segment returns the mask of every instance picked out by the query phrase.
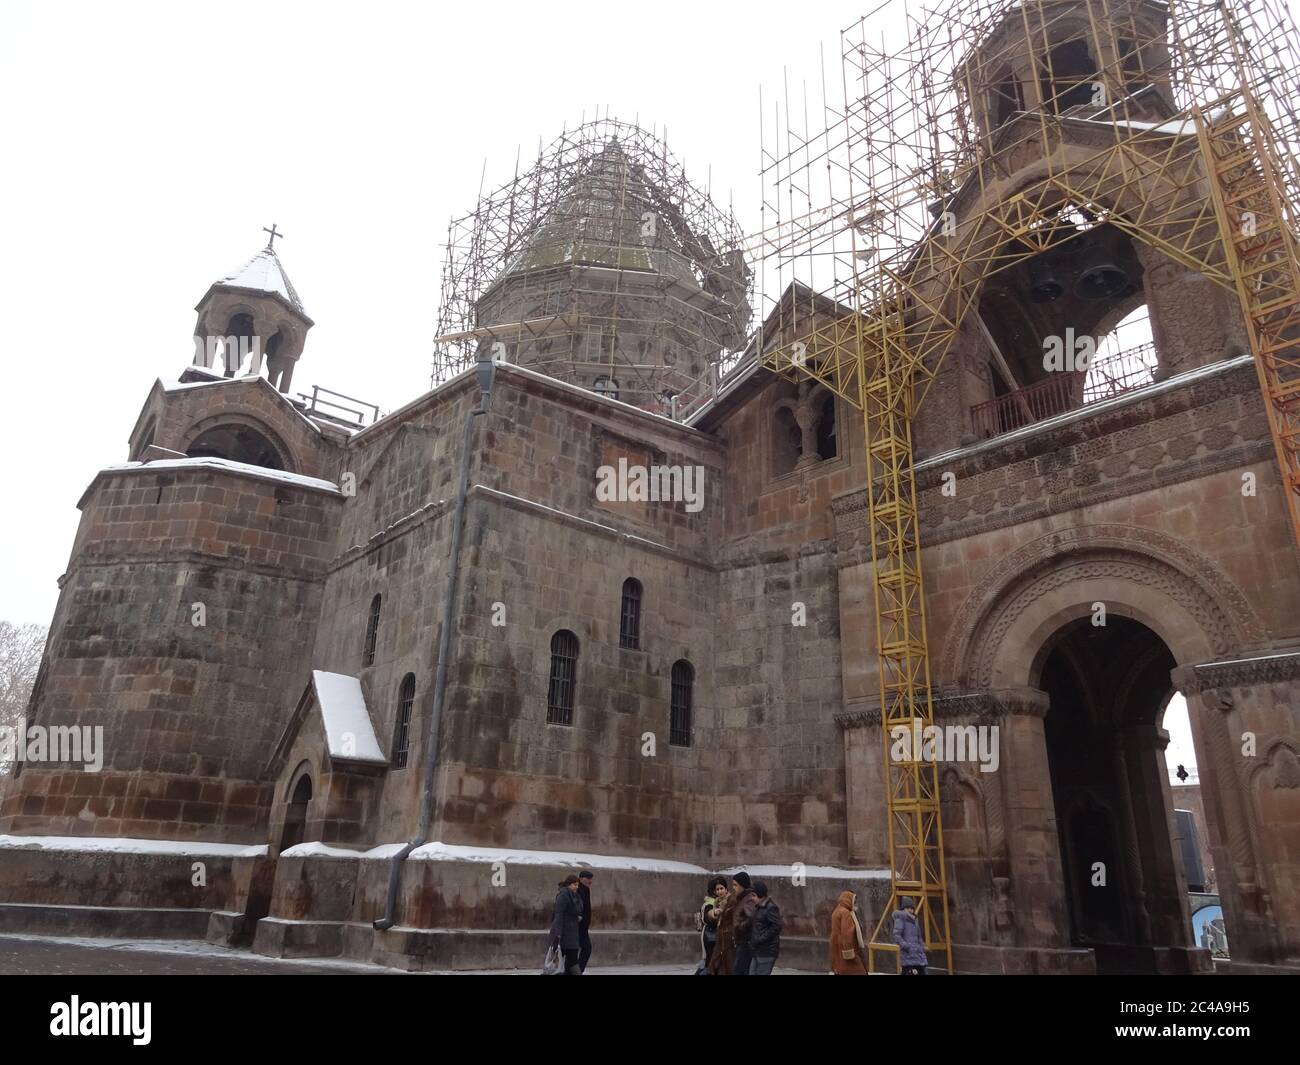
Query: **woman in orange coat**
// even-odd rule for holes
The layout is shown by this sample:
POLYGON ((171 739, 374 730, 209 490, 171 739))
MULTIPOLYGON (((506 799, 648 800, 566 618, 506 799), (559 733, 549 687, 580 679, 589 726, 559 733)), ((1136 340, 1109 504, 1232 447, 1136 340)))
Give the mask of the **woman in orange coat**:
POLYGON ((855 912, 855 893, 846 889, 839 896, 831 920, 830 943, 830 963, 832 973, 836 975, 867 975, 864 942, 861 927, 855 912))

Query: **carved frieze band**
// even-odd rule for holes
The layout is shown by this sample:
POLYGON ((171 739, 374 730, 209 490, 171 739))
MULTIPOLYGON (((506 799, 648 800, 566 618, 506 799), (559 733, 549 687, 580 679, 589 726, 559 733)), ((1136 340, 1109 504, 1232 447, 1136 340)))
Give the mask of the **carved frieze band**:
MULTIPOLYGON (((973 691, 968 692, 940 690, 932 695, 932 709, 935 721, 958 720, 981 722, 1016 716, 1044 718, 1050 703, 1048 694, 1034 688, 973 691)), ((881 712, 878 702, 873 701, 834 716, 836 723, 844 730, 880 726, 881 712)))
POLYGON ((1175 671, 1175 680, 1184 695, 1196 694, 1215 689, 1238 687, 1249 687, 1266 684, 1300 681, 1300 653, 1285 653, 1221 662, 1206 663, 1185 667, 1175 671))

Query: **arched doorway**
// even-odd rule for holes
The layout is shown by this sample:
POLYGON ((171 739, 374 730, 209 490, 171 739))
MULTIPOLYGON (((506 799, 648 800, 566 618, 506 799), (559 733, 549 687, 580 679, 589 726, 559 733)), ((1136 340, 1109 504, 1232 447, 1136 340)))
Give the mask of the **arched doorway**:
POLYGON ((1072 944, 1094 950, 1099 972, 1153 972, 1174 968, 1167 954, 1192 947, 1187 889, 1176 847, 1161 720, 1173 690, 1170 674, 1176 659, 1159 635, 1133 618, 1098 612, 1067 623, 1044 644, 1038 686, 1051 697, 1044 727, 1072 944))
POLYGON ((310 776, 303 772, 294 786, 289 805, 287 809, 279 847, 280 853, 304 841, 308 808, 312 795, 312 785, 310 776))

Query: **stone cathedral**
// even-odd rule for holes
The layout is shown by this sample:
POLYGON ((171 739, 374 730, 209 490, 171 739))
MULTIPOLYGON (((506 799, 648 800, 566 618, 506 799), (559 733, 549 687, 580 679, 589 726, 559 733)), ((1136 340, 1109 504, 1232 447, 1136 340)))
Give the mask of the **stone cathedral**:
MULTIPOLYGON (((871 923, 890 892, 859 417, 817 386, 789 384, 760 367, 761 348, 782 334, 779 316, 751 335, 747 267, 708 235, 697 190, 660 175, 652 137, 631 128, 598 131, 553 174, 552 210, 503 238, 500 268, 465 306, 460 350, 430 390, 383 416, 322 389, 291 392, 314 323, 272 243, 201 296, 191 365, 152 384, 120 454, 109 456, 77 502, 81 513, 27 724, 103 728, 103 770, 29 759, 0 784, 0 928, 208 938, 278 956, 345 956, 419 970, 539 963, 556 880, 583 864, 596 870, 596 950, 606 962, 694 958, 693 917, 709 871, 761 869, 786 913, 786 960, 820 970, 835 896, 851 886, 871 923), (700 500, 598 497, 601 469, 699 470, 700 500), (428 836, 418 840, 424 787, 433 789, 428 836), (480 363, 496 368, 482 414, 480 363)), ((1235 300, 1160 252, 1104 225, 1085 246, 1002 273, 981 299, 986 330, 964 327, 915 430, 937 723, 998 727, 998 765, 943 764, 940 785, 956 969, 971 972, 1210 972, 1214 962, 1190 929, 1187 870, 1165 755, 1164 709, 1176 691, 1186 697, 1199 767, 1205 829, 1231 947, 1230 971, 1300 970, 1300 572, 1248 342, 1235 300), (1067 388, 1045 412, 1023 398, 1045 382, 1040 340, 1066 320, 1101 337, 1142 311, 1150 324, 1146 372, 1101 396, 1067 388), (1089 882, 1095 862, 1111 871, 1104 888, 1089 882)), ((1062 136, 1087 142, 1094 123, 1061 121, 1062 136)))

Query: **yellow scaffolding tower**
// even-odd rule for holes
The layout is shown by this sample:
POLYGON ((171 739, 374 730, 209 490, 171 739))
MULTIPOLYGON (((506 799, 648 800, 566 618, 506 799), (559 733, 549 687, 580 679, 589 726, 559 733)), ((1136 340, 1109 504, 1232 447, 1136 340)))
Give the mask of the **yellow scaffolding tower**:
POLYGON ((764 229, 746 244, 762 261, 762 286, 832 272, 830 286, 805 282, 811 300, 777 298, 778 315, 758 344, 763 365, 794 379, 813 378, 863 414, 892 896, 871 937, 872 968, 893 949, 885 924, 901 896, 915 896, 928 950, 952 970, 952 957, 937 765, 911 746, 908 758, 891 758, 891 736, 934 723, 912 437, 914 418, 959 329, 991 277, 1108 224, 1238 295, 1257 367, 1294 533, 1300 543, 1300 169, 1300 50, 1288 11, 1278 0, 1173 0, 957 0, 880 27, 867 17, 841 34, 843 110, 824 101, 825 130, 794 129, 787 82, 783 152, 764 153, 764 229), (1074 41, 1094 59, 1093 71, 1056 70, 1053 58, 1074 41), (1021 84, 1006 72, 1029 54, 1035 76, 1021 84), (826 198, 812 193, 824 167, 826 198), (828 301, 844 312, 818 318, 828 301))

